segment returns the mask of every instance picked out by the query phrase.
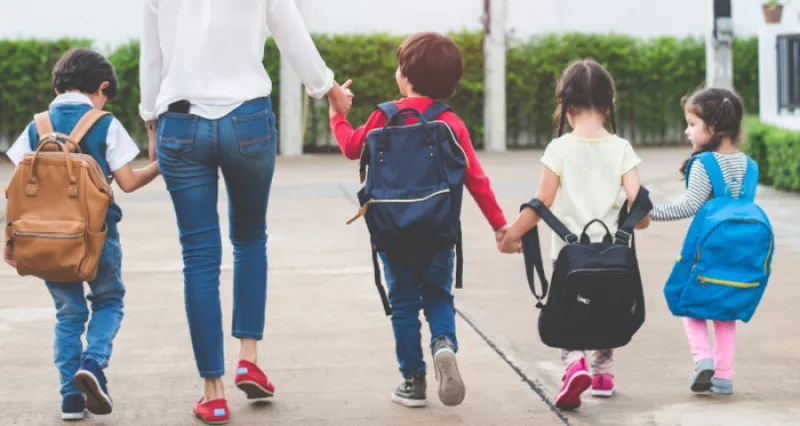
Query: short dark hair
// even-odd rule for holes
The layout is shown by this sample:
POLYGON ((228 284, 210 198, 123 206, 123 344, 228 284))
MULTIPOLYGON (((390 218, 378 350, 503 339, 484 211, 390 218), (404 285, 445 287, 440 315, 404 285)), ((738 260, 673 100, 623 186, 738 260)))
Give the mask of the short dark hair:
POLYGON ((459 82, 463 75, 463 65, 461 53, 456 44, 449 37, 433 32, 421 32, 408 37, 400 46, 397 53, 397 58, 401 72, 410 82, 415 92, 434 99, 442 99, 453 95, 459 82))
POLYGON ((90 49, 82 48, 72 48, 63 54, 54 67, 52 74, 52 86, 57 92, 62 93, 72 90, 77 90, 83 93, 95 93, 103 82, 106 81, 110 84, 102 91, 109 100, 114 100, 118 90, 118 80, 113 65, 101 54, 90 49))
POLYGON ((583 59, 572 62, 563 72, 557 83, 556 94, 558 105, 554 116, 560 119, 558 135, 562 136, 569 108, 588 109, 593 109, 603 112, 608 108, 613 132, 616 133, 617 129, 615 115, 614 100, 616 87, 613 79, 608 71, 601 65, 593 59, 583 59))
MULTIPOLYGON (((685 111, 696 115, 704 122, 711 134, 709 142, 692 153, 690 157, 702 152, 708 152, 716 150, 726 136, 734 143, 738 143, 741 137, 744 108, 742 101, 734 91, 722 88, 706 88, 698 90, 683 98, 682 103, 685 111)), ((689 159, 686 159, 679 170, 684 175, 689 159)))

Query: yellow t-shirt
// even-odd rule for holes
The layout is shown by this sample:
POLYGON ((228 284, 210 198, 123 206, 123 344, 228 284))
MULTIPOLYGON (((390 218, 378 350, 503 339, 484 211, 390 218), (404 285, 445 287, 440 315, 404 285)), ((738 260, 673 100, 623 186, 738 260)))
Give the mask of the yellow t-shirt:
MULTIPOLYGON (((580 237, 585 225, 595 218, 602 220, 608 227, 612 235, 616 232, 618 215, 627 198, 622 187, 622 175, 636 167, 641 161, 634 151, 629 141, 614 135, 596 139, 580 138, 569 133, 552 141, 547 147, 540 161, 560 177, 560 187, 551 210, 554 214, 571 232, 580 237)), ((594 224, 586 231, 592 242, 599 242, 605 234, 605 229, 599 224, 594 224)), ((557 235, 553 234, 551 256, 555 260, 565 244, 557 235)))

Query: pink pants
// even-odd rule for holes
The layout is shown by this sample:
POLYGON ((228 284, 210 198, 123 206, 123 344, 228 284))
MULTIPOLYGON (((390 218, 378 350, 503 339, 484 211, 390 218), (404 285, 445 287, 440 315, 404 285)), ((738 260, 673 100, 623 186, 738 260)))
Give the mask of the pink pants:
POLYGON ((691 318, 683 318, 685 329, 690 345, 694 362, 696 363, 703 359, 713 359, 715 368, 715 378, 732 380, 733 376, 733 368, 735 345, 736 321, 713 321, 715 334, 715 345, 713 357, 711 351, 710 339, 706 320, 691 318))

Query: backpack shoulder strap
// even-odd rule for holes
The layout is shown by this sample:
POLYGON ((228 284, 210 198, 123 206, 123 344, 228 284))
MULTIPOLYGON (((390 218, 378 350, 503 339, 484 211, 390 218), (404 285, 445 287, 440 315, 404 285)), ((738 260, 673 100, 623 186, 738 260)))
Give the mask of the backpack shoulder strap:
POLYGON ((423 117, 428 121, 434 121, 438 116, 447 111, 450 110, 450 106, 446 104, 436 101, 429 106, 423 113, 423 117))
POLYGON ((742 187, 739 197, 743 199, 753 201, 755 198, 757 190, 759 178, 759 166, 753 159, 746 155, 747 161, 746 170, 742 187))
POLYGON ((81 117, 69 136, 69 139, 77 145, 80 143, 83 138, 100 119, 107 115, 110 115, 110 112, 95 109, 91 109, 81 117))
POLYGON ((649 197, 649 192, 644 186, 640 186, 639 191, 629 211, 627 209, 627 203, 626 201, 619 213, 619 225, 615 237, 616 242, 627 245, 633 238, 634 230, 636 225, 649 214, 653 207, 653 205, 649 197))
POLYGON ((716 158, 712 152, 706 152, 697 155, 704 167, 710 180, 715 198, 726 197, 726 184, 723 176, 722 171, 716 158))
POLYGON ((520 211, 524 210, 526 208, 530 208, 534 210, 561 239, 570 244, 578 242, 578 237, 574 234, 559 220, 554 216, 548 207, 543 204, 540 200, 534 198, 521 206, 520 211))
POLYGON ((538 233, 538 226, 536 226, 522 237, 522 243, 524 262, 526 273, 526 277, 530 290, 537 300, 537 308, 543 308, 543 299, 547 296, 549 283, 544 271, 540 241, 538 233), (534 273, 538 276, 542 287, 542 294, 537 293, 534 273))
MULTIPOLYGON (((542 300, 547 296, 549 284, 544 271, 540 242, 538 234, 538 225, 522 237, 523 253, 526 271, 527 280, 531 291, 537 300, 537 308, 543 308, 542 300), (537 294, 535 286, 534 272, 537 274, 542 284, 542 294, 537 294)), ((534 198, 520 207, 520 211, 529 208, 533 209, 550 227, 561 238, 568 243, 574 243, 578 242, 578 237, 571 233, 567 227, 555 217, 549 209, 539 200, 534 198)))
POLYGON ((36 128, 38 135, 38 140, 36 141, 31 141, 31 143, 36 142, 44 137, 55 132, 50 118, 49 111, 45 111, 34 115, 34 120, 36 128))
POLYGON ((395 114, 399 112, 398 107, 393 103, 395 102, 389 102, 381 103, 376 107, 386 115, 387 120, 392 118, 395 114))

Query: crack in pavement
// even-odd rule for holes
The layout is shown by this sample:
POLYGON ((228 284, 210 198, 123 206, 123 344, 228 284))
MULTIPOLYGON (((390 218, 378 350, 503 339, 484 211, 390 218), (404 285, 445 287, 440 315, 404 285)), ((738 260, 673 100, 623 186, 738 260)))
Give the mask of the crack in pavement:
POLYGON ((478 327, 476 323, 470 318, 460 308, 455 308, 456 312, 485 342, 520 378, 524 382, 530 387, 533 392, 537 394, 551 411, 564 425, 571 426, 569 420, 560 410, 556 408, 554 404, 547 396, 542 387, 535 380, 531 378, 507 355, 503 349, 478 327))

